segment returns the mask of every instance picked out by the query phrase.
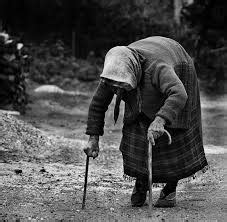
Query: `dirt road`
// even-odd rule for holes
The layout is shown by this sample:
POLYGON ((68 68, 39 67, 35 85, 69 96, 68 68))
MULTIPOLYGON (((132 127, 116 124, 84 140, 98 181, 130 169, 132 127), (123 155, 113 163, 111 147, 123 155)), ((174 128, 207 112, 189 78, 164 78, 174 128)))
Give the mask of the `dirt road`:
MULTIPOLYGON (((227 152, 213 152, 212 147, 207 145, 207 157, 211 168, 204 174, 199 174, 195 179, 188 181, 184 180, 179 184, 177 192, 177 206, 173 209, 154 209, 153 218, 148 218, 148 206, 133 209, 130 205, 130 197, 134 182, 124 180, 122 176, 122 163, 121 154, 118 149, 121 133, 121 124, 122 114, 116 126, 113 125, 112 105, 106 116, 107 121, 105 129, 105 135, 101 140, 101 149, 99 158, 90 161, 86 207, 85 211, 81 209, 85 167, 85 156, 81 149, 86 143, 88 137, 84 135, 88 105, 95 87, 95 83, 81 86, 79 90, 90 93, 80 96, 39 94, 31 93, 32 102, 26 115, 16 117, 41 130, 43 134, 56 142, 56 146, 49 150, 41 149, 37 151, 30 150, 26 152, 5 147, 0 143, 0 221, 226 221, 227 215, 226 180, 224 180, 227 171, 227 167, 225 163, 227 152)), ((154 201, 158 198, 161 187, 154 187, 154 201)))

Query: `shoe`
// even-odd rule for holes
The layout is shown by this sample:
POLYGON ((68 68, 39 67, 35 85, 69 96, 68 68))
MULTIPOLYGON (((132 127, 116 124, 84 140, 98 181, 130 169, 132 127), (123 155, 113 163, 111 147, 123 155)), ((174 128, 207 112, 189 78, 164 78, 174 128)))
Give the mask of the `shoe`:
POLYGON ((146 181, 146 180, 137 179, 131 196, 131 203, 133 207, 139 207, 143 206, 146 200, 147 191, 148 189, 148 185, 146 181))
POLYGON ((154 206, 157 207, 163 207, 161 208, 170 207, 175 207, 176 205, 176 192, 173 192, 167 195, 165 195, 163 191, 161 191, 159 199, 157 201, 154 206))

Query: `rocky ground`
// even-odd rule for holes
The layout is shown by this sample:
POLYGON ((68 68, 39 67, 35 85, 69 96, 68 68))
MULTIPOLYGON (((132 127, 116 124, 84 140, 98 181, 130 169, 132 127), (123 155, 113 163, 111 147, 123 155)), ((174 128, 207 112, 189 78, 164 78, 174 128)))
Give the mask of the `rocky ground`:
MULTIPOLYGON (((225 163, 226 159, 225 140, 220 144, 210 144, 212 134, 209 130, 210 126, 218 128, 213 133, 218 132, 219 136, 227 131, 215 125, 209 124, 210 118, 214 118, 212 110, 208 111, 204 120, 205 132, 210 137, 205 139, 205 146, 210 168, 207 172, 198 174, 196 179, 184 180, 178 185, 177 200, 177 206, 173 209, 154 208, 153 217, 148 219, 148 206, 133 209, 130 205, 130 197, 134 182, 124 180, 122 176, 122 163, 121 154, 118 149, 121 133, 121 124, 122 114, 116 126, 113 125, 112 105, 106 116, 107 121, 105 129, 105 136, 101 138, 100 151, 99 157, 94 160, 90 159, 87 193, 86 206, 84 210, 81 209, 82 201, 86 158, 82 150, 86 143, 88 137, 84 134, 88 107, 92 95, 98 83, 78 83, 76 93, 36 93, 32 90, 38 86, 30 84, 30 99, 29 108, 25 116, 13 116, 5 114, 0 114, 0 125, 1 129, 0 150, 0 221, 226 221, 227 216, 226 177, 227 168, 225 163)), ((154 201, 158 198, 161 187, 153 187, 154 201)), ((219 116, 224 114, 219 112, 219 116)))

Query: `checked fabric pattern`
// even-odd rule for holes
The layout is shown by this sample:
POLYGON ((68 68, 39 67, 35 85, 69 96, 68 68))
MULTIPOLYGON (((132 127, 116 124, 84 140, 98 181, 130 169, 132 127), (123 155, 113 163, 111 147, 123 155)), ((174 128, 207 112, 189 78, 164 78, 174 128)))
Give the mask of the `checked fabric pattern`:
MULTIPOLYGON (((207 162, 203 147, 201 125, 196 115, 192 121, 193 126, 189 130, 175 129, 167 129, 172 137, 172 144, 168 146, 168 138, 164 135, 157 140, 152 152, 153 156, 152 165, 153 179, 154 183, 165 183, 172 180, 181 179, 188 177, 207 166, 207 162)), ((148 177, 148 171, 147 162, 148 158, 148 151, 147 130, 150 123, 145 117, 140 117, 138 120, 131 124, 125 124, 123 128, 123 135, 120 147, 123 157, 124 174, 125 174, 131 177, 148 177)))

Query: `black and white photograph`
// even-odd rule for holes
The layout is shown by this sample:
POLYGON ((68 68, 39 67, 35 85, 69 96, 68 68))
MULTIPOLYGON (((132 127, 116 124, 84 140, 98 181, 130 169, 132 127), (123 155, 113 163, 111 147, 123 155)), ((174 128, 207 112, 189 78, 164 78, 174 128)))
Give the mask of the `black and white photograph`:
POLYGON ((101 222, 198 222, 227 222, 227 25, 227 2, 222 0, 48 0, 0 0, 0 222, 76 221, 101 222))

